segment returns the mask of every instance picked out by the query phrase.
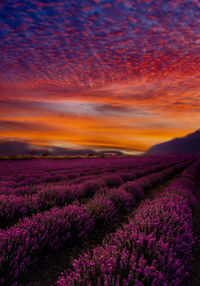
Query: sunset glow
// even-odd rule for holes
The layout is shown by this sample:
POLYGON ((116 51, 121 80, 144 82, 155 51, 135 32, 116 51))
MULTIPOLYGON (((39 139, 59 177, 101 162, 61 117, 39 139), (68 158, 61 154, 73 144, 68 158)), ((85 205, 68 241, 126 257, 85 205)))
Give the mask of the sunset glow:
POLYGON ((34 0, 27 1, 9 0, 0 3, 0 120, 0 140, 22 141, 42 145, 55 145, 75 148, 108 149, 117 149, 132 152, 144 151, 154 144, 187 134, 200 128, 200 2, 196 0, 178 0, 166 1, 162 0, 142 1, 138 0, 132 1, 119 0, 115 1, 71 0, 44 1, 34 0))

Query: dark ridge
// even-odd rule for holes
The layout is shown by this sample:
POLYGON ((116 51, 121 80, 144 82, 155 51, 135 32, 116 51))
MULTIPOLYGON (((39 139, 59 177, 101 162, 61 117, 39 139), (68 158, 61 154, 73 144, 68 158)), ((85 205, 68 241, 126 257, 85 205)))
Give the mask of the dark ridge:
POLYGON ((198 130, 184 137, 178 138, 159 144, 155 145, 149 149, 146 153, 146 155, 151 155, 166 154, 170 154, 187 153, 196 154, 200 155, 200 130, 198 130))

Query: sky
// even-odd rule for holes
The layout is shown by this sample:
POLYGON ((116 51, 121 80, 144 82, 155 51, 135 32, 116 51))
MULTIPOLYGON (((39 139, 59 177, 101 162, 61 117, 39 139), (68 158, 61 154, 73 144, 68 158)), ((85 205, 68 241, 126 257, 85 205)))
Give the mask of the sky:
POLYGON ((78 149, 90 148, 95 150, 114 149, 135 153, 144 151, 153 145, 177 137, 183 136, 200 128, 200 0, 67 0, 47 1, 31 0, 25 1, 7 0, 0 3, 0 140, 21 141, 39 145, 52 145, 78 149))

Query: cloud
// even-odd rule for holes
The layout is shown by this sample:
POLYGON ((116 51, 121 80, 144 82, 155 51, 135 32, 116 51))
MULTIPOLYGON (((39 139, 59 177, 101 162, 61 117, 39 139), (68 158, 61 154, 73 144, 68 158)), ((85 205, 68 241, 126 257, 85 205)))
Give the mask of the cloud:
POLYGON ((100 104, 95 106, 95 110, 101 113, 123 113, 127 114, 129 112, 134 112, 134 110, 127 106, 119 105, 104 104, 100 104))
POLYGON ((39 85, 52 84, 68 87, 93 87, 143 76, 147 79, 162 78, 174 72, 179 76, 189 74, 197 74, 199 58, 198 47, 198 32, 200 11, 197 2, 190 0, 186 2, 178 1, 162 1, 156 0, 148 1, 148 8, 145 2, 137 0, 133 3, 110 1, 97 3, 89 1, 68 1, 60 0, 53 6, 50 2, 43 5, 41 1, 35 0, 22 3, 15 1, 5 1, 1 3, 1 31, 0 56, 1 64, 0 71, 2 83, 10 85, 27 86, 31 87, 39 85))
POLYGON ((60 0, 56 1, 56 5, 50 1, 33 0, 27 1, 8 0, 0 2, 0 23, 1 27, 0 36, 0 103, 1 137, 8 136, 43 142, 55 140, 57 142, 64 141, 70 144, 102 146, 121 146, 128 148, 144 149, 164 139, 170 139, 178 132, 181 136, 192 129, 198 128, 200 103, 199 44, 200 11, 198 1, 162 1, 158 0, 142 1, 98 1, 60 0), (118 140, 123 134, 123 140, 118 140))

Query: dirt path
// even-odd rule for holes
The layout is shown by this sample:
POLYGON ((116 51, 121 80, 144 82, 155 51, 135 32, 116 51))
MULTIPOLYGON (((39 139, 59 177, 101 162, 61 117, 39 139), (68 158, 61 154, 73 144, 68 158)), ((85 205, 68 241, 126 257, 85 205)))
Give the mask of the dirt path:
POLYGON ((194 234, 196 238, 196 242, 193 248, 194 261, 193 266, 191 273, 191 286, 200 286, 200 174, 199 172, 199 177, 197 181, 197 183, 195 195, 197 199, 197 206, 193 211, 193 224, 194 234))
MULTIPOLYGON (((28 273, 26 277, 19 285, 22 286, 49 286, 53 284, 58 278, 60 274, 64 269, 68 269, 72 266, 74 259, 76 259, 82 254, 89 249, 91 250, 102 243, 102 241, 108 233, 114 232, 121 226, 128 221, 129 218, 134 216, 135 212, 141 201, 135 208, 128 213, 120 216, 119 220, 115 223, 108 225, 103 229, 99 229, 95 231, 89 236, 88 240, 79 243, 75 242, 74 245, 69 245, 58 252, 49 255, 48 259, 44 259, 36 266, 32 267, 28 273)), ((163 191, 170 183, 173 180, 178 176, 179 176, 181 172, 178 173, 162 183, 163 184, 158 184, 154 187, 146 191, 145 198, 151 198, 155 196, 159 192, 163 191)))

